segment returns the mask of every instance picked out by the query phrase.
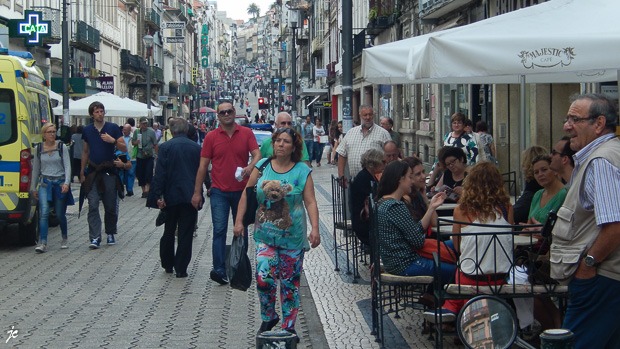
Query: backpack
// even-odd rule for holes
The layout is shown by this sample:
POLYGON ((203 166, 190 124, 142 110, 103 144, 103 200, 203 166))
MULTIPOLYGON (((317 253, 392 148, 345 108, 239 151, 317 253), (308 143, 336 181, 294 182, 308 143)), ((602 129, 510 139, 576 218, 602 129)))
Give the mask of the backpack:
MULTIPOLYGON (((63 149, 62 151, 63 146, 63 142, 62 141, 57 143, 57 150, 60 156, 62 162, 63 160, 63 149)), ((40 161, 42 149, 42 143, 38 143, 36 146, 37 156, 40 161)))

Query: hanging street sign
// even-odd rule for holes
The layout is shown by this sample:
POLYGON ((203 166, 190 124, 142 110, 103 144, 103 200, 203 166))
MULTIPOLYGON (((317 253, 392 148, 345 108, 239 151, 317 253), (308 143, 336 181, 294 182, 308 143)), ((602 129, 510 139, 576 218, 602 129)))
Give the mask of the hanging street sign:
POLYGON ((185 43, 185 37, 166 37, 164 38, 167 43, 185 43))
POLYGON ((165 24, 165 29, 184 29, 186 26, 185 22, 169 22, 165 24))
POLYGON ((39 46, 43 45, 42 38, 44 37, 51 36, 51 21, 46 21, 42 20, 43 16, 42 12, 37 11, 25 10, 25 19, 13 19, 9 20, 9 36, 14 38, 23 37, 25 46, 39 46))

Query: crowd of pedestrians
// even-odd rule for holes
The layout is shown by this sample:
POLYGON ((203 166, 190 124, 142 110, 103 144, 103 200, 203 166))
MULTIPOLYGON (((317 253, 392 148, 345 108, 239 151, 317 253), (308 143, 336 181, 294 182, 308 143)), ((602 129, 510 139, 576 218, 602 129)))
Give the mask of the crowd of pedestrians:
MULTIPOLYGON (((248 207, 246 189, 256 188, 257 206, 254 238, 257 248, 257 282, 263 322, 259 331, 269 330, 282 320, 282 328, 295 334, 299 281, 305 251, 319 244, 318 215, 311 173, 312 162, 321 167, 322 148, 329 143, 328 163, 338 163, 338 177, 353 178, 351 204, 353 229, 362 244, 368 246, 368 225, 363 220, 364 203, 375 189, 379 213, 379 248, 387 271, 400 275, 433 275, 434 264, 415 252, 430 235, 437 207, 455 193, 457 205, 453 214, 457 221, 511 225, 519 223, 542 224, 550 211, 557 211, 558 219, 547 254, 551 256, 551 277, 569 284, 570 300, 563 324, 553 303, 535 304, 534 315, 544 327, 567 327, 575 333, 579 348, 586 342, 602 348, 616 342, 614 338, 593 333, 616 333, 620 329, 607 310, 620 308, 613 291, 620 291, 620 211, 616 200, 620 195, 620 143, 614 134, 619 117, 614 103, 602 94, 577 95, 569 108, 563 128, 568 135, 557 142, 551 151, 539 146, 528 147, 522 155, 522 168, 526 186, 513 208, 504 187, 492 138, 485 123, 477 123, 477 132, 471 132, 471 121, 458 112, 451 117, 452 131, 446 134, 428 183, 422 162, 414 157, 404 157, 391 119, 385 118, 375 125, 372 106, 362 105, 359 109, 360 124, 343 134, 341 123, 332 122, 328 136, 320 121, 308 117, 296 132, 290 115, 284 111, 276 115, 274 135, 259 146, 251 130, 235 123, 235 102, 222 100, 217 107, 218 126, 214 130, 171 117, 165 130, 141 117, 136 128, 133 119, 121 127, 105 120, 105 107, 97 101, 88 108, 93 123, 75 128, 70 148, 57 139, 59 132, 52 123, 42 126, 43 143, 33 151, 35 198, 39 199, 41 240, 34 251, 47 252, 49 211, 53 211, 61 230, 61 249, 67 246, 68 233, 65 211, 74 201, 69 185, 76 174, 81 182, 79 205, 88 199, 88 248, 99 249, 104 231, 108 246, 116 243, 119 198, 133 195, 134 175, 149 206, 162 210, 165 226, 160 245, 161 265, 165 271, 185 278, 192 254, 191 242, 198 212, 204 204, 203 184, 210 181, 210 202, 213 231, 211 280, 223 285, 229 282, 225 267, 225 247, 230 213, 234 223, 234 235, 243 236, 247 248, 248 233, 242 219, 248 207), (275 293, 279 282, 282 292, 282 319, 275 313, 275 293), (103 223, 99 211, 100 200, 104 207, 103 223), (312 224, 307 234, 306 216, 312 224), (175 252, 175 231, 178 238, 175 252)), ((481 254, 465 239, 455 238, 449 245, 463 260, 481 254)), ((458 277, 460 283, 479 284, 480 280, 448 264, 440 266, 447 279, 458 277)), ((451 301, 445 304, 441 315, 454 315, 463 304, 451 301)), ((453 234, 473 230, 466 224, 455 224, 453 234)), ((479 264, 502 262, 481 260, 479 264)), ((484 282, 505 283, 504 279, 484 282)))

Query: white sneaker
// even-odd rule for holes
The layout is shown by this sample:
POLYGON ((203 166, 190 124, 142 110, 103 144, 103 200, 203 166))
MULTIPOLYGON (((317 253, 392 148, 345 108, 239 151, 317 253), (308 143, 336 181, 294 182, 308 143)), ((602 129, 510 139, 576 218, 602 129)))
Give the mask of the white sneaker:
POLYGON ((38 246, 35 249, 35 251, 38 253, 45 253, 46 251, 46 245, 44 244, 42 244, 38 246))
POLYGON ((63 239, 61 245, 61 249, 67 249, 68 247, 67 243, 67 239, 63 239))

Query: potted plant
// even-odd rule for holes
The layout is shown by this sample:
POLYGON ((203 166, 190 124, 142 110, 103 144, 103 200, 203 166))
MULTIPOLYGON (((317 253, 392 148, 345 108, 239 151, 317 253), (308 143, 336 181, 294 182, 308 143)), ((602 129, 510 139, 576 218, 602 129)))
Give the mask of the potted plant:
POLYGON ((368 17, 369 19, 369 23, 373 28, 376 24, 378 15, 378 11, 377 7, 372 7, 374 8, 370 9, 368 17))
POLYGON ((380 27, 385 27, 389 26, 389 19, 388 15, 382 13, 377 19, 377 26, 380 27))
POLYGON ((169 94, 177 94, 179 85, 175 80, 171 80, 170 82, 169 80, 169 94))

